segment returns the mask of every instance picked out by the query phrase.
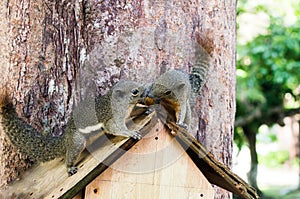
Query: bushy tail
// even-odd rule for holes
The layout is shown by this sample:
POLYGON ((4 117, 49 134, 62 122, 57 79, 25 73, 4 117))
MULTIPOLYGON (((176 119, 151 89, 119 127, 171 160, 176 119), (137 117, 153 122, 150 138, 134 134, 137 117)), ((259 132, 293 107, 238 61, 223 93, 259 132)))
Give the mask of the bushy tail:
POLYGON ((196 43, 195 46, 195 63, 189 76, 190 84, 191 82, 192 92, 195 94, 197 94, 202 87, 206 81, 210 62, 211 61, 211 57, 208 53, 200 44, 196 43))
POLYGON ((60 137, 49 137, 43 136, 40 132, 17 115, 16 111, 11 98, 9 95, 9 89, 6 87, 2 87, 0 90, 0 114, 1 124, 4 131, 10 140, 12 144, 16 146, 21 152, 29 156, 32 160, 41 161, 47 161, 59 156, 63 155, 64 147, 63 139, 60 137), (57 148, 57 150, 53 149, 57 148))

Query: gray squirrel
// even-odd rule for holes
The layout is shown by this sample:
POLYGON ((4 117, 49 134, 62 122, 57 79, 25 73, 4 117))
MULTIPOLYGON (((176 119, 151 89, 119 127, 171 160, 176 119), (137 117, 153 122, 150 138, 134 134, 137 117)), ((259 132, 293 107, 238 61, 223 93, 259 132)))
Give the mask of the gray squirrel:
POLYGON ((77 172, 76 162, 82 151, 85 149, 87 141, 91 134, 99 133, 103 131, 108 134, 111 134, 116 136, 131 137, 135 139, 141 139, 141 135, 139 131, 129 130, 125 124, 125 119, 130 113, 134 106, 141 101, 144 90, 142 85, 133 81, 120 80, 117 84, 113 86, 107 94, 103 96, 99 96, 94 99, 89 99, 85 101, 74 110, 68 121, 64 134, 57 137, 50 135, 44 135, 20 117, 18 115, 16 111, 7 88, 3 87, 0 91, 0 114, 2 127, 10 140, 21 152, 27 155, 33 160, 37 162, 45 162, 56 158, 65 156, 65 162, 69 177, 77 172), (96 115, 94 121, 91 122, 89 116, 89 111, 94 111, 96 115))
POLYGON ((151 102, 147 105, 159 104, 163 106, 169 113, 172 112, 171 115, 175 115, 176 124, 185 128, 189 129, 190 124, 191 120, 191 101, 193 97, 197 95, 199 91, 203 86, 207 78, 207 73, 211 59, 211 57, 206 51, 200 44, 195 44, 195 63, 192 69, 190 74, 187 74, 182 71, 176 70, 170 70, 164 73, 160 76, 151 84, 150 84, 146 90, 145 95, 146 102, 151 102))

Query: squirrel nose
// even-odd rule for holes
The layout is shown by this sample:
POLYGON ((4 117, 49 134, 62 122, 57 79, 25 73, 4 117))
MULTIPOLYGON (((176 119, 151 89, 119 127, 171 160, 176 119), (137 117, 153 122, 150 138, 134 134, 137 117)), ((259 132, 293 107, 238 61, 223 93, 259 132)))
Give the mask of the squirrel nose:
POLYGON ((150 99, 151 99, 154 104, 159 104, 160 102, 160 98, 157 98, 151 93, 149 91, 145 98, 150 99))
POLYGON ((146 98, 145 96, 145 105, 149 105, 148 106, 156 104, 156 100, 152 98, 147 96, 146 98))

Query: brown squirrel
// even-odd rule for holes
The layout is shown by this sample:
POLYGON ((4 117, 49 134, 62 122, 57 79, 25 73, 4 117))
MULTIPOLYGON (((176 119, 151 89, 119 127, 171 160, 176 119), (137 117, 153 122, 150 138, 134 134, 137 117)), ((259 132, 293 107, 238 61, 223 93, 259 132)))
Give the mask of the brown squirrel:
POLYGON ((145 100, 147 105, 158 104, 162 105, 166 110, 169 113, 168 116, 173 115, 177 125, 179 125, 187 129, 189 128, 191 120, 191 113, 190 100, 195 96, 205 83, 208 69, 211 58, 210 56, 201 45, 195 43, 195 63, 190 74, 189 75, 181 71, 177 70, 170 70, 164 73, 155 80, 147 89, 145 93, 145 100))
POLYGON ((58 157, 65 156, 65 161, 69 176, 74 175, 77 171, 76 162, 81 153, 85 148, 87 140, 91 134, 103 132, 117 136, 132 137, 135 139, 141 139, 141 134, 137 131, 129 131, 125 124, 125 119, 134 107, 142 98, 144 90, 142 85, 133 81, 128 81, 120 80, 105 96, 98 96, 94 99, 89 99, 82 102, 72 113, 67 123, 66 129, 63 135, 56 137, 49 135, 43 135, 36 129, 20 117, 18 115, 16 111, 7 88, 0 89, 0 109, 1 123, 3 128, 11 142, 22 152, 27 155, 33 160, 37 162, 43 162, 51 160, 58 157), (90 120, 90 111, 95 112, 95 119, 90 120))

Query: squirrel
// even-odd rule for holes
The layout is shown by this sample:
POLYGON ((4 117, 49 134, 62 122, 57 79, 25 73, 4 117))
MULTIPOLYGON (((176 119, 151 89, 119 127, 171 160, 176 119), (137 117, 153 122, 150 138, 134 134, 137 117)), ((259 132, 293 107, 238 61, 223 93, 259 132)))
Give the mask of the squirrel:
POLYGON ((211 57, 200 44, 195 44, 195 63, 192 69, 190 74, 185 73, 185 72, 173 69, 168 71, 164 73, 155 80, 146 90, 144 98, 147 105, 159 104, 163 106, 169 114, 168 115, 169 118, 171 114, 174 118, 172 120, 176 121, 176 124, 189 130, 191 119, 191 101, 203 86, 206 80, 207 73, 211 57))
POLYGON ((125 123, 125 119, 129 116, 130 112, 141 99, 144 89, 142 85, 133 81, 121 80, 111 88, 105 96, 98 96, 94 99, 89 99, 85 100, 74 109, 67 123, 65 131, 63 135, 56 137, 49 135, 44 135, 20 117, 18 115, 8 91, 5 87, 0 90, 0 109, 1 123, 3 128, 11 142, 22 152, 27 155, 33 160, 37 162, 45 162, 56 158, 65 156, 65 161, 69 177, 78 171, 75 164, 81 153, 85 149, 87 142, 91 135, 98 134, 103 131, 104 133, 111 134, 116 136, 131 137, 135 139, 141 139, 141 135, 139 131, 128 129, 125 123), (95 114, 95 118, 91 118, 90 110, 95 114))

